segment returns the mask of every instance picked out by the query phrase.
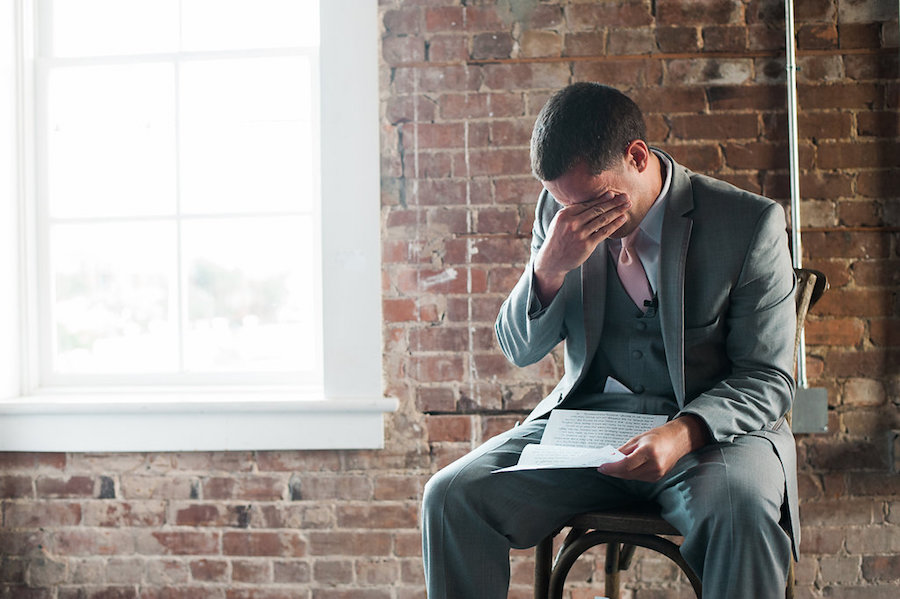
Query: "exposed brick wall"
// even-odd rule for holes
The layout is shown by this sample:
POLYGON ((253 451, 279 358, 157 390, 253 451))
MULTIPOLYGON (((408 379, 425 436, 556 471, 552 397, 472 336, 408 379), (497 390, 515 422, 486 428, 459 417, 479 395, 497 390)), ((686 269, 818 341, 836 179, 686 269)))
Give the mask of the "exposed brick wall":
MULTIPOLYGON (((519 419, 558 379, 562 367, 558 354, 524 370, 511 367, 499 353, 491 329, 497 309, 525 263, 538 185, 529 174, 527 145, 533 118, 551 91, 574 80, 595 79, 627 90, 647 112, 651 141, 670 151, 681 163, 785 202, 788 194, 782 3, 770 0, 645 0, 589 1, 483 0, 380 0, 381 61, 385 371, 388 392, 401 400, 401 409, 388 420, 385 451, 150 454, 0 454, 0 597, 44 598, 393 599, 422 598, 417 508, 422 486, 431 472, 519 419)), ((893 0, 796 0, 805 265, 826 271, 833 288, 814 310, 808 328, 810 382, 829 391, 830 433, 799 438, 804 541, 798 570, 798 597, 888 598, 900 592, 900 446, 890 431, 900 429, 900 297, 900 142, 897 7, 893 0)), ((670 565, 641 551, 625 583, 634 599, 689 596, 670 565)), ((603 565, 585 561, 572 574, 574 599, 594 598, 603 565)), ((512 597, 530 597, 531 552, 514 552, 512 597)))

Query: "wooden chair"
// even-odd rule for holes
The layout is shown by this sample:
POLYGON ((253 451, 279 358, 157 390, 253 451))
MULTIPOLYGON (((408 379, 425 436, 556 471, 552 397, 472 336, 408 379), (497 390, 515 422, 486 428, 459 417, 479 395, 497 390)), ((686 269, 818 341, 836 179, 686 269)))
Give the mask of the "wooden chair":
MULTIPOLYGON (((579 557, 597 545, 606 544, 605 571, 605 595, 610 599, 620 599, 620 572, 629 568, 636 548, 640 546, 658 552, 673 561, 686 576, 698 598, 702 596, 701 581, 681 556, 678 544, 665 537, 680 537, 680 532, 661 517, 659 506, 653 502, 622 509, 581 514, 569 520, 564 527, 570 528, 554 561, 552 556, 554 538, 559 531, 543 539, 536 547, 534 581, 534 599, 561 599, 566 577, 579 557)), ((828 287, 824 273, 808 269, 795 269, 798 281, 796 296, 797 326, 794 351, 795 364, 799 349, 801 333, 808 310, 821 296, 828 287)), ((794 565, 791 559, 785 597, 789 599, 794 597, 794 565)), ((785 418, 790 425, 790 412, 785 418)))

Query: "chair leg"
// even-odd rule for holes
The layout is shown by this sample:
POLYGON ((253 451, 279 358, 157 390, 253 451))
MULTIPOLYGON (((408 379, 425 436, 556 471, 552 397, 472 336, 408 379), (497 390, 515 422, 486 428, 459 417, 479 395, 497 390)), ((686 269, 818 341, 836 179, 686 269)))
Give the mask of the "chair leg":
POLYGON ((786 599, 795 599, 795 571, 794 560, 790 558, 789 568, 785 592, 786 599))
POLYGON ((608 599, 619 599, 620 595, 620 559, 621 545, 617 542, 611 542, 607 544, 605 566, 605 594, 608 599))
POLYGON ((552 559, 553 541, 554 535, 548 535, 535 547, 534 591, 534 599, 548 599, 549 593, 550 575, 552 567, 552 559))

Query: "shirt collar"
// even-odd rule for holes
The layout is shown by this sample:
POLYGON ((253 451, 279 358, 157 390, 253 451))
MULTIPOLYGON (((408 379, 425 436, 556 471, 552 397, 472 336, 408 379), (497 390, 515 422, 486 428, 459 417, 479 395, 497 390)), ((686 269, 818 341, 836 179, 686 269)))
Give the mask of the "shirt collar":
MULTIPOLYGON (((664 206, 668 197, 671 186, 673 170, 673 163, 664 153, 651 149, 660 160, 661 167, 664 172, 663 184, 659 194, 638 226, 642 233, 637 237, 641 237, 660 246, 665 210, 664 206)), ((609 239, 614 242, 613 247, 618 251, 620 240, 616 239, 609 239)))
POLYGON ((664 178, 661 190, 648 212, 642 220, 639 226, 644 236, 648 237, 657 244, 660 244, 661 240, 664 212, 665 213, 664 205, 667 199, 671 187, 673 166, 670 159, 662 153, 655 150, 652 150, 660 160, 661 166, 664 171, 664 178))

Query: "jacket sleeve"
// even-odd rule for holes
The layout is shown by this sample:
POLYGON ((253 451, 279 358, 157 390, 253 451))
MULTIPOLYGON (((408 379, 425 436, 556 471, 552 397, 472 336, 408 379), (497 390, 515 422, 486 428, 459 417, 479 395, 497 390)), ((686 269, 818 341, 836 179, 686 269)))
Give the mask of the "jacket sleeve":
POLYGON ((532 235, 530 259, 516 285, 501 306, 495 325, 495 331, 502 351, 509 360, 518 366, 525 366, 539 361, 566 337, 564 300, 567 284, 563 287, 548 306, 543 306, 536 295, 533 264, 546 236, 546 230, 559 207, 554 198, 544 189, 538 199, 532 235))
POLYGON ((725 350, 732 368, 728 376, 689 402, 681 412, 693 414, 705 421, 714 442, 730 441, 734 436, 773 427, 790 410, 794 397, 793 350, 796 323, 795 300, 795 279, 787 247, 782 208, 772 203, 760 216, 737 281, 730 293, 726 321, 725 350))

